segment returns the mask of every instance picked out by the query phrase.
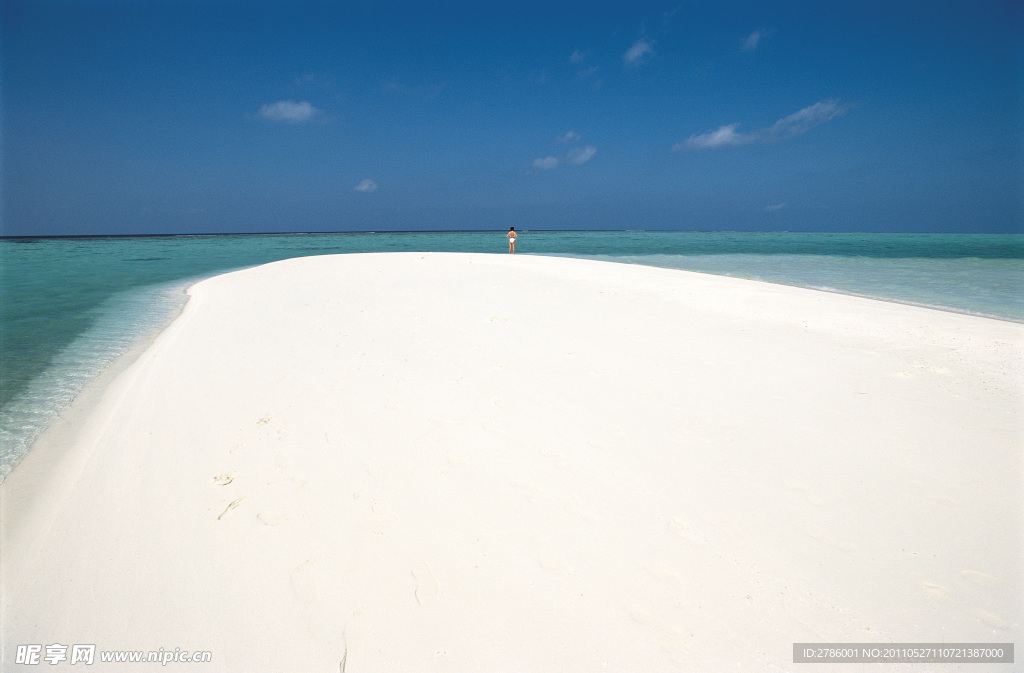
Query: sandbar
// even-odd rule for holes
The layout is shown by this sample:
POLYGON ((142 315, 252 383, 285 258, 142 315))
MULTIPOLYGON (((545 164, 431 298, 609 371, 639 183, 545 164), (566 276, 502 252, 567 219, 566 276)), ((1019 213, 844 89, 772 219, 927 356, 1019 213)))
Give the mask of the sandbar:
MULTIPOLYGON (((1018 642, 1024 617, 1024 324, 733 278, 597 261, 521 255, 391 253, 307 257, 221 275, 193 285, 185 311, 115 379, 56 445, 34 449, 3 484, 3 663, 11 671, 18 644, 95 644, 100 651, 210 651, 212 663, 168 663, 179 671, 624 671, 827 670, 824 666, 792 663, 794 642, 1018 642)), ((23 669, 80 670, 66 661, 23 669)), ((130 664, 97 664, 97 670, 139 670, 130 664)), ((927 669, 894 663, 886 671, 927 669)))

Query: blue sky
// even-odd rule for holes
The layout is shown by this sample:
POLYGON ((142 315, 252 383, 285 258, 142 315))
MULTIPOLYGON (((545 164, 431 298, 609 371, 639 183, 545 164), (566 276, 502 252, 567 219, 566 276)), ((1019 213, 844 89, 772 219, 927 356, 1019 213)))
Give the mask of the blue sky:
POLYGON ((0 6, 2 77, 3 235, 43 235, 453 229, 582 229, 1023 232, 1024 12, 1015 0, 885 0, 597 2, 180 1, 142 0, 4 0, 0 6))

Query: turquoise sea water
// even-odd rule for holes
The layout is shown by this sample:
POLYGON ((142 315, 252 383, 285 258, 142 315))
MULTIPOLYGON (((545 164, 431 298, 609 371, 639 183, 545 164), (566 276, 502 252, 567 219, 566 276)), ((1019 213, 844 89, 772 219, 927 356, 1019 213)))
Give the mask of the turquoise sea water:
MULTIPOLYGON (((155 334, 175 315, 185 300, 184 289, 196 280, 223 272, 297 256, 384 251, 445 251, 505 254, 504 231, 190 236, 57 239, 0 239, 0 480, 10 471, 38 435, 93 377, 133 346, 155 334)), ((896 300, 1024 322, 1024 235, 862 234, 649 232, 523 232, 517 244, 518 253, 579 257, 707 272, 896 300)))

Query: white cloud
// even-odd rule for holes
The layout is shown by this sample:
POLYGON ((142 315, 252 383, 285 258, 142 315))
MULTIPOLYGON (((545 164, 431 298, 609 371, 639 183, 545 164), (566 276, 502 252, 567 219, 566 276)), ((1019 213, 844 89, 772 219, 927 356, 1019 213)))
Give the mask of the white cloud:
POLYGON ((673 149, 677 151, 685 149, 713 149, 721 147, 741 145, 753 142, 756 137, 752 134, 742 134, 735 132, 740 124, 723 126, 714 131, 692 136, 683 143, 676 144, 673 149))
POLYGON ((597 151, 596 147, 592 146, 584 146, 586 147, 572 149, 567 155, 567 160, 576 165, 583 165, 593 158, 597 151))
MULTIPOLYGON (((557 168, 565 163, 580 166, 590 161, 597 154, 597 148, 588 144, 587 146, 571 148, 564 157, 551 156, 535 159, 533 162, 533 168, 540 170, 552 170, 557 168)), ((563 141, 567 138, 572 142, 578 141, 579 135, 571 131, 558 140, 563 141)))
POLYGON ((779 203, 781 204, 770 205, 765 207, 765 211, 771 212, 775 212, 783 209, 786 205, 786 203, 779 203))
POLYGON ((653 52, 653 43, 647 40, 642 38, 627 50, 624 55, 624 60, 627 65, 638 65, 645 57, 653 52))
POLYGON ((692 136, 684 142, 678 143, 672 147, 674 151, 710 149, 789 138, 805 133, 847 112, 848 106, 834 99, 828 99, 814 104, 775 122, 772 126, 745 134, 736 132, 739 124, 721 126, 716 130, 692 136))
POLYGON ((569 59, 570 63, 582 63, 587 57, 590 51, 584 52, 579 51, 581 50, 574 50, 571 55, 569 59))
POLYGON ((367 178, 362 180, 359 184, 354 187, 354 190, 357 191, 367 193, 375 191, 379 186, 371 179, 367 178))
POLYGON ((743 51, 752 51, 756 50, 761 40, 764 36, 764 32, 758 30, 753 32, 744 40, 743 47, 743 51))
POLYGON ((307 101, 296 102, 283 100, 272 104, 263 105, 260 109, 258 114, 262 118, 270 121, 290 123, 301 123, 307 121, 321 112, 307 101))
POLYGON ((806 132, 813 128, 844 114, 849 106, 841 105, 838 100, 831 99, 818 102, 778 121, 770 128, 765 130, 769 135, 786 137, 798 135, 806 132))
POLYGON ((580 140, 580 135, 573 130, 569 130, 565 135, 558 137, 558 142, 563 143, 574 143, 580 140))

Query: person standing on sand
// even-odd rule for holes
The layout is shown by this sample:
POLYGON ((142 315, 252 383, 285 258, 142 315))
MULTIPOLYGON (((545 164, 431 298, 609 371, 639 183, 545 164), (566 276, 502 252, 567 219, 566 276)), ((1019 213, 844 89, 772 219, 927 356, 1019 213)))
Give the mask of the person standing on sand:
POLYGON ((515 244, 517 236, 513 225, 510 229, 507 236, 509 243, 509 254, 515 254, 515 244))

